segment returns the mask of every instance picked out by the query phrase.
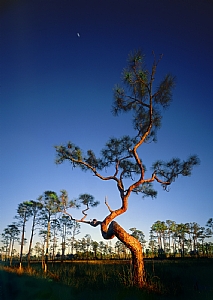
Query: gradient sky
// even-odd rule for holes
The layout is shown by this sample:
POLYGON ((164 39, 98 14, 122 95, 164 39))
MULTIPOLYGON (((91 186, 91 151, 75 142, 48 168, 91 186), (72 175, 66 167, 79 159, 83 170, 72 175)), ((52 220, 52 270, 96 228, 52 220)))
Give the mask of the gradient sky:
MULTIPOLYGON (((29 199, 36 200, 45 190, 52 190, 59 193, 61 189, 67 189, 70 198, 75 198, 81 193, 89 193, 102 203, 97 208, 90 211, 88 217, 101 220, 106 216, 107 210, 103 200, 107 194, 110 206, 115 209, 121 205, 115 182, 102 182, 90 173, 84 173, 77 169, 73 170, 68 162, 61 165, 54 165, 55 153, 54 145, 62 144, 70 140, 85 150, 93 149, 97 155, 111 136, 120 137, 125 134, 132 133, 131 122, 127 115, 113 118, 111 111, 114 85, 120 82, 122 70, 125 66, 129 52, 140 47, 146 55, 147 67, 152 64, 152 50, 158 55, 164 53, 163 58, 158 67, 156 83, 169 71, 177 77, 177 83, 170 108, 164 112, 162 129, 158 132, 158 143, 141 146, 140 154, 148 170, 156 159, 168 160, 173 157, 187 159, 190 154, 198 154, 202 164, 194 169, 191 177, 178 178, 176 182, 172 184, 168 193, 155 183, 158 194, 157 199, 142 199, 140 195, 131 195, 129 202, 129 210, 116 220, 127 230, 132 227, 142 230, 148 239, 149 230, 154 221, 171 219, 178 223, 195 222, 204 226, 213 213, 212 177, 213 123, 212 113, 213 105, 213 89, 212 78, 213 56, 212 22, 213 8, 213 1, 161 0, 89 0, 68 1, 62 0, 30 0, 26 1, 4 1, 0 10, 1 43, 0 48, 0 101, 1 134, 0 145, 1 156, 0 161, 0 199, 1 203, 0 218, 0 232, 8 225, 12 223, 18 204, 29 199)), ((79 238, 89 233, 94 240, 101 240, 100 228, 94 228, 82 223, 79 238)), ((73 211, 73 216, 80 217, 82 213, 73 211)))

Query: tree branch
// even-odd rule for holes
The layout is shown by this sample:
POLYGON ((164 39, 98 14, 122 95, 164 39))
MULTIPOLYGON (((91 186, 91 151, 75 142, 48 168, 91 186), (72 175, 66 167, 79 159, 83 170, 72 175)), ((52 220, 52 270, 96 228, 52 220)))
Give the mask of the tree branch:
POLYGON ((110 207, 107 201, 107 196, 105 196, 105 203, 109 211, 112 213, 113 211, 110 207))
POLYGON ((89 208, 88 203, 87 206, 86 204, 87 208, 83 210, 82 211, 83 215, 84 213, 84 217, 82 217, 81 222, 83 222, 87 216, 88 215, 84 212, 90 209, 89 208))
POLYGON ((73 218, 71 214, 70 214, 65 210, 61 210, 61 212, 69 216, 71 220, 75 221, 81 223, 79 222, 83 223, 88 224, 94 227, 98 227, 97 226, 102 224, 102 222, 95 219, 94 219, 91 221, 86 221, 85 219, 87 215, 87 214, 84 213, 85 212, 85 209, 84 212, 82 211, 83 212, 84 214, 85 216, 80 219, 77 219, 73 218))
POLYGON ((75 164, 82 165, 86 167, 86 168, 91 170, 94 174, 97 177, 105 181, 111 180, 115 180, 117 182, 119 181, 116 176, 109 176, 105 177, 101 175, 101 174, 97 172, 96 168, 93 167, 87 163, 81 160, 74 159, 71 154, 68 157, 68 159, 72 161, 75 164))
POLYGON ((169 185, 172 183, 170 181, 166 181, 160 180, 155 174, 154 176, 156 181, 164 185, 169 185))

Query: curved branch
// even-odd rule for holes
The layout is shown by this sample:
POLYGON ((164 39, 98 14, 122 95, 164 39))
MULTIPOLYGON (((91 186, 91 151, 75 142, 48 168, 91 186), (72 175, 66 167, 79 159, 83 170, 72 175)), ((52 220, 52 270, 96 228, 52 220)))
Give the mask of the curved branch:
POLYGON ((151 91, 152 93, 152 80, 150 83, 150 92, 149 98, 150 96, 149 112, 150 122, 148 127, 146 131, 143 135, 139 141, 134 147, 132 152, 137 163, 140 169, 141 173, 140 179, 135 183, 130 186, 128 190, 128 194, 130 194, 132 190, 142 184, 144 179, 144 171, 143 164, 141 160, 138 155, 137 150, 144 142, 149 134, 152 128, 153 122, 152 118, 153 118, 152 98, 151 91))
POLYGON ((102 222, 95 219, 94 219, 91 221, 86 221, 85 219, 87 215, 86 213, 85 216, 80 219, 77 219, 73 218, 71 214, 70 214, 65 210, 61 210, 61 212, 69 216, 71 220, 78 222, 85 223, 90 225, 94 227, 98 227, 96 226, 101 225, 102 222))
POLYGON ((164 185, 169 185, 172 183, 170 181, 166 181, 160 180, 155 174, 154 176, 156 181, 164 185))
POLYGON ((95 176, 105 181, 110 180, 114 180, 118 183, 119 181, 117 177, 115 176, 116 174, 112 176, 109 176, 105 177, 98 173, 96 169, 96 168, 93 167, 87 163, 81 160, 74 159, 71 155, 70 155, 69 159, 74 163, 79 164, 84 166, 88 169, 89 169, 93 172, 95 176))
POLYGON ((113 239, 115 235, 114 234, 111 227, 112 221, 118 216, 126 212, 128 208, 128 196, 124 195, 123 194, 122 200, 122 204, 120 208, 115 210, 112 210, 109 205, 106 199, 105 198, 105 203, 110 213, 101 223, 101 232, 104 239, 113 239))
POLYGON ((90 209, 89 208, 88 204, 86 204, 87 208, 83 210, 82 211, 83 215, 84 213, 84 217, 80 220, 83 221, 84 221, 87 216, 88 215, 84 212, 90 209))

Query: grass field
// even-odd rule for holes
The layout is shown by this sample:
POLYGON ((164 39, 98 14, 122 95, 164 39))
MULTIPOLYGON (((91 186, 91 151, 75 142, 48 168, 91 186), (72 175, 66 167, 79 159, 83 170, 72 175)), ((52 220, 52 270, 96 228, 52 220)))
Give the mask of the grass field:
POLYGON ((147 278, 147 288, 141 291, 136 289, 131 286, 131 267, 129 263, 120 261, 79 262, 49 263, 48 273, 45 275, 42 273, 40 264, 32 264, 31 269, 20 273, 15 269, 1 267, 0 272, 0 300, 38 300, 46 299, 50 300, 95 299, 125 300, 154 299, 195 299, 209 300, 213 299, 213 259, 178 260, 172 261, 165 260, 161 261, 151 260, 145 262, 147 278))

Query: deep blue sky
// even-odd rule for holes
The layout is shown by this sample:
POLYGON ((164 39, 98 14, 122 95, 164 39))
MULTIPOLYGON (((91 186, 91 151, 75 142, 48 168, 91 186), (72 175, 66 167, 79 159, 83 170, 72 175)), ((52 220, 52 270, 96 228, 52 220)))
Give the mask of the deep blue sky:
MULTIPOLYGON (((140 153, 147 168, 157 159, 169 159, 175 156, 185 160, 191 154, 198 154, 202 164, 195 168, 190 178, 180 178, 172 185, 169 194, 155 185, 159 192, 156 200, 142 200, 140 196, 132 195, 129 204, 129 211, 116 220, 127 230, 133 226, 145 232, 148 240, 148 232, 154 221, 171 219, 178 223, 196 222, 203 226, 213 213, 212 178, 213 120, 212 116, 213 102, 212 70, 213 64, 213 42, 212 38, 213 26, 213 2, 206 0, 201 1, 137 0, 107 0, 49 1, 33 0, 31 1, 8 1, 1 7, 0 14, 1 42, 0 51, 1 75, 0 79, 1 155, 0 161, 1 175, 1 185, 0 198, 1 204, 0 231, 13 222, 18 204, 26 200, 35 199, 46 190, 53 190, 58 193, 62 189, 66 189, 71 199, 84 192, 92 194, 102 204, 96 209, 91 210, 89 218, 103 219, 107 212, 104 202, 105 194, 112 208, 118 208, 121 202, 114 183, 102 182, 90 174, 74 169, 67 163, 58 166, 54 164, 55 153, 54 146, 71 140, 83 149, 93 149, 98 154, 110 136, 121 136, 132 132, 131 121, 127 115, 115 118, 111 113, 114 85, 120 82, 122 70, 125 66, 129 51, 139 48, 143 49, 149 67, 152 62, 152 50, 164 56, 158 67, 156 83, 169 71, 177 77, 177 83, 171 106, 165 113, 162 127, 158 134, 158 143, 142 146, 140 153)), ((81 224, 81 237, 90 232, 93 239, 101 240, 100 229, 81 224)), ((80 218, 80 210, 75 215, 80 218)))

